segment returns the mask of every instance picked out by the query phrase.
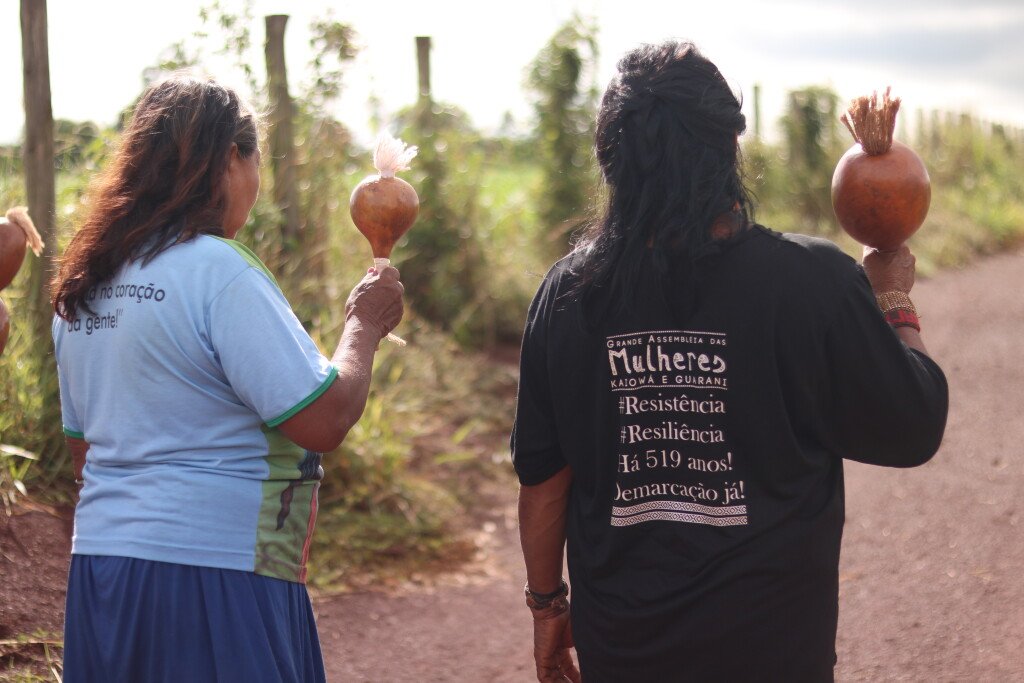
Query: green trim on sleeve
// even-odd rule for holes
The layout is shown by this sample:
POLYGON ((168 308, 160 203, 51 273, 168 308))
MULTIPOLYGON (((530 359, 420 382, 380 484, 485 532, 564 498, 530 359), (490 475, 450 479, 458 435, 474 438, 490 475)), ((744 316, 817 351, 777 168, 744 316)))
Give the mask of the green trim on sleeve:
POLYGON ((63 426, 63 432, 68 438, 83 439, 84 441, 84 433, 79 431, 72 430, 65 426, 63 426))
POLYGON ((332 366, 328 376, 321 385, 308 396, 293 407, 281 415, 265 423, 267 427, 273 428, 292 417, 312 403, 324 393, 330 386, 337 376, 338 372, 337 368, 332 366))
POLYGON ((280 286, 272 273, 253 251, 243 244, 233 240, 212 235, 210 236, 226 244, 236 251, 249 265, 264 273, 280 290, 280 286))

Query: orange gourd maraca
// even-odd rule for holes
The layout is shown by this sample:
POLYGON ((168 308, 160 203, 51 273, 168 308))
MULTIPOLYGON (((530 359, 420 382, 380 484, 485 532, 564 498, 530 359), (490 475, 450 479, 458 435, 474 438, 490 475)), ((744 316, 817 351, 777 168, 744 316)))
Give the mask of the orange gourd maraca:
POLYGON ((846 152, 837 164, 832 181, 832 204, 841 227, 860 243, 885 251, 897 250, 922 224, 927 214, 931 195, 930 180, 924 164, 913 150, 893 138, 895 118, 900 106, 900 98, 890 98, 890 89, 886 89, 880 102, 877 93, 854 100, 841 119, 850 131, 857 143, 846 152))
MULTIPOLYGON (((0 220, 0 291, 10 284, 21 267, 27 248, 31 248, 36 257, 40 255, 44 245, 25 207, 15 207, 7 211, 6 218, 0 220)), ((4 302, 0 299, 0 354, 2 354, 8 340, 10 325, 9 313, 4 302)))
MULTIPOLYGON (((390 256, 394 246, 415 222, 418 213, 419 201, 416 191, 410 184, 395 175, 397 171, 408 170, 410 161, 416 156, 417 148, 408 146, 385 132, 378 139, 373 158, 378 174, 367 177, 354 189, 350 199, 350 213, 356 227, 370 243, 374 259, 374 266, 379 269, 390 265, 390 256)), ((389 333, 388 339, 400 345, 405 343, 398 337, 389 333)))

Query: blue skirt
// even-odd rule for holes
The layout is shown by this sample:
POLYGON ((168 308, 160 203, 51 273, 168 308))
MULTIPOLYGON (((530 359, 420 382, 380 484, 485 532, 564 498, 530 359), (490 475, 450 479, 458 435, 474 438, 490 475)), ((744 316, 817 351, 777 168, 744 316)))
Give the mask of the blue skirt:
POLYGON ((312 608, 304 585, 241 571, 191 566, 121 557, 73 555, 69 575, 65 621, 64 683, 127 683, 324 682, 325 674, 312 608))

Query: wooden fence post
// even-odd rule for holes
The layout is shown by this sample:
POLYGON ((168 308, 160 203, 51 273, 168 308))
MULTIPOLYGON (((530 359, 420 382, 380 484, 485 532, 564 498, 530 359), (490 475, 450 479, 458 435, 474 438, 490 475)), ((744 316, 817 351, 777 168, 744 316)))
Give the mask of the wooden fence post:
POLYGON ((269 142, 273 180, 273 197, 283 217, 281 226, 286 245, 297 247, 296 240, 299 236, 301 219, 297 188, 294 140, 294 105, 289 95, 284 50, 284 34, 289 15, 271 15, 265 17, 266 32, 265 53, 270 104, 269 123, 269 142))
POLYGON ((27 204, 45 246, 41 259, 31 259, 29 291, 34 326, 40 336, 39 348, 48 351, 50 345, 42 342, 48 339, 52 312, 50 307, 49 280, 56 262, 57 238, 56 228, 54 146, 54 131, 49 73, 46 0, 21 0, 21 21, 23 68, 23 91, 25 111, 25 137, 23 151, 27 204))
POLYGON ((761 114, 761 85, 756 83, 755 83, 753 87, 754 106, 753 117, 753 128, 754 136, 757 140, 761 141, 762 130, 761 125, 762 121, 761 114))
POLYGON ((429 100, 431 99, 430 62, 431 38, 427 36, 418 36, 416 39, 417 55, 419 98, 429 100))

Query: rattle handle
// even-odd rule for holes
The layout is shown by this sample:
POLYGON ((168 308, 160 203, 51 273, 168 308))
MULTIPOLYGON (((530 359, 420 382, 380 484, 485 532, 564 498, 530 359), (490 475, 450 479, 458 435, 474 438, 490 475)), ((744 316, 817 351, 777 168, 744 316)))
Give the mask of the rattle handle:
MULTIPOLYGON (((374 257, 374 267, 378 272, 391 265, 391 262, 389 258, 374 257)), ((408 345, 406 341, 400 337, 392 333, 387 333, 386 338, 387 340, 401 347, 408 345)))

